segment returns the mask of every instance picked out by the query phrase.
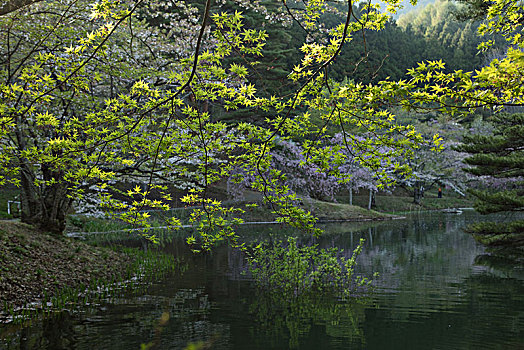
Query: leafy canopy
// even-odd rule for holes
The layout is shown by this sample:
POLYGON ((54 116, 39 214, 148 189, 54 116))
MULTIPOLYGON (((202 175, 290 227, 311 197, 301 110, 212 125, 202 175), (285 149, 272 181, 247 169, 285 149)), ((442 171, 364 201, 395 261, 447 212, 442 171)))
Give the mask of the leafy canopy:
MULTIPOLYGON (((242 221, 234 216, 239 210, 225 207, 208 195, 208 188, 243 166, 253 189, 260 192, 279 216, 279 221, 314 231, 315 218, 296 205, 296 195, 285 184, 282 172, 272 166, 270 150, 277 144, 275 140, 301 139, 305 161, 346 182, 349 176, 339 170, 347 157, 377 172, 379 187, 391 180, 387 174, 398 173, 409 177, 410 167, 392 159, 410 157, 424 140, 411 125, 399 125, 389 107, 397 105, 409 110, 435 108, 451 114, 471 112, 480 107, 496 108, 507 105, 522 105, 523 41, 518 31, 523 15, 518 1, 496 0, 488 13, 488 21, 479 31, 501 33, 513 46, 505 59, 495 61, 478 71, 444 73, 444 63, 440 61, 424 62, 409 71, 407 80, 382 82, 366 85, 348 81, 335 85, 330 81, 327 69, 355 35, 364 30, 381 30, 400 5, 397 0, 389 0, 385 13, 371 2, 364 3, 358 16, 353 11, 353 3, 348 1, 345 20, 327 31, 327 36, 309 36, 300 49, 303 56, 287 77, 298 87, 293 94, 284 96, 261 94, 247 78, 266 48, 267 33, 262 29, 245 29, 242 12, 211 11, 211 0, 207 1, 197 20, 190 10, 195 37, 191 50, 181 50, 176 41, 135 18, 135 13, 148 2, 102 0, 92 4, 89 16, 74 17, 76 13, 85 14, 86 1, 73 1, 66 3, 43 2, 1 17, 2 52, 7 59, 2 65, 0 88, 0 183, 10 181, 22 187, 23 219, 60 232, 72 202, 95 191, 101 205, 124 220, 144 227, 146 236, 150 224, 146 208, 168 209, 171 198, 167 184, 173 184, 188 191, 181 201, 187 206, 198 206, 191 219, 199 234, 188 239, 207 248, 224 238, 236 245, 233 226, 242 221), (253 109, 262 110, 269 116, 262 125, 246 122, 230 125, 216 119, 205 107, 208 103, 221 104, 225 110, 253 109), (326 130, 338 128, 345 136, 343 146, 331 147, 326 143, 326 130), (45 17, 32 6, 53 7, 54 16, 45 17), (140 186, 125 190, 118 186, 124 181, 139 182, 140 186), (319 116, 321 124, 311 122, 312 113, 319 116), (66 21, 76 18, 76 32, 66 21), (27 19, 35 19, 37 25, 33 31, 27 19), (140 56, 135 65, 125 63, 140 56), (388 172, 382 171, 384 163, 388 165, 388 172), (354 137, 350 130, 365 137, 354 137)), ((301 2, 302 7, 288 13, 307 30, 314 29, 322 13, 330 9, 328 1, 301 2)), ((441 138, 435 134, 433 148, 441 148, 441 138)), ((172 217, 167 223, 176 229, 181 223, 172 217)))

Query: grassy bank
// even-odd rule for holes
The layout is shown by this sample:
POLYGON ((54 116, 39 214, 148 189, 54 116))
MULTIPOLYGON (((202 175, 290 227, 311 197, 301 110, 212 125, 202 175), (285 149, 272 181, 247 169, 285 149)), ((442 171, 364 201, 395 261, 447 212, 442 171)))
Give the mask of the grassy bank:
POLYGON ((304 200, 304 207, 309 210, 322 221, 357 221, 384 220, 391 219, 395 216, 374 210, 368 210, 359 206, 340 203, 325 202, 316 200, 308 199, 310 200, 304 200))
POLYGON ((149 275, 157 279, 159 273, 175 268, 176 263, 173 256, 159 256, 128 249, 119 253, 107 247, 96 247, 76 240, 39 231, 28 225, 15 221, 0 221, 0 320, 19 314, 26 315, 27 309, 16 310, 35 301, 41 311, 59 309, 72 303, 84 302, 91 298, 94 291, 102 290, 106 293, 118 285, 132 277, 138 277, 142 280, 149 275))
MULTIPOLYGON (((309 198, 303 198, 300 203, 300 207, 310 212, 314 215, 321 221, 358 221, 385 220, 394 218, 394 215, 379 212, 375 210, 368 210, 355 205, 350 205, 343 203, 337 203, 321 201, 309 198)), ((247 222, 273 221, 277 218, 269 204, 257 203, 257 207, 249 207, 243 203, 238 206, 246 211, 241 217, 247 222)))
MULTIPOLYGON (((394 215, 383 213, 373 210, 368 210, 358 206, 352 206, 345 204, 320 201, 312 199, 303 199, 300 205, 303 209, 310 211, 321 221, 360 221, 385 220, 394 218, 394 215)), ((116 219, 104 218, 95 218, 78 215, 69 217, 66 229, 67 232, 110 232, 130 229, 134 227, 116 219)), ((224 205, 233 205, 246 211, 239 216, 247 223, 252 222, 270 222, 275 221, 277 217, 272 208, 269 204, 265 204, 258 201, 256 206, 251 206, 252 202, 238 202, 234 204, 230 202, 224 205)), ((187 208, 176 208, 166 211, 154 211, 150 213, 149 221, 152 227, 161 227, 166 225, 166 221, 172 217, 177 217, 184 225, 189 223, 189 218, 193 209, 187 208)))
MULTIPOLYGON (((420 204, 413 203, 413 197, 404 193, 396 193, 394 194, 377 194, 375 201, 376 205, 373 209, 381 213, 400 214, 404 213, 428 210, 438 210, 448 208, 461 208, 472 207, 474 200, 468 197, 464 197, 454 194, 443 195, 443 198, 438 198, 436 194, 428 193, 422 199, 420 204)), ((368 205, 369 195, 366 191, 361 191, 360 193, 353 196, 353 204, 362 208, 367 208, 368 205)), ((348 196, 337 196, 338 203, 348 203, 348 196)))

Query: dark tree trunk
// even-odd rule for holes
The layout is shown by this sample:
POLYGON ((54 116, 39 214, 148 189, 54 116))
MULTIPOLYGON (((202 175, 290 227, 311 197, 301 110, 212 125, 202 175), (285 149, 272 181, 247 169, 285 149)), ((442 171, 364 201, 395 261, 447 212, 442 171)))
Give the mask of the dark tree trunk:
POLYGON ((44 177, 44 181, 38 186, 35 185, 35 177, 28 165, 22 165, 20 174, 21 178, 21 221, 32 225, 44 231, 58 234, 62 234, 65 229, 66 220, 66 216, 72 205, 72 199, 68 197, 68 184, 61 179, 60 172, 54 171, 42 166, 44 177), (50 182, 51 179, 56 180, 50 182))
POLYGON ((418 181, 416 181, 414 185, 414 192, 413 199, 413 203, 418 205, 421 204, 422 199, 423 195, 422 183, 418 181))

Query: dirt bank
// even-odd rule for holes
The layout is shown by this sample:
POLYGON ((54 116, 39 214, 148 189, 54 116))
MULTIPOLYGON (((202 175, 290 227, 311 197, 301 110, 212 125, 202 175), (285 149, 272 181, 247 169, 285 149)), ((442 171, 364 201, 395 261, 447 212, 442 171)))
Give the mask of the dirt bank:
POLYGON ((125 277, 132 262, 132 258, 105 248, 90 246, 86 244, 66 237, 53 235, 39 231, 28 225, 15 221, 0 221, 0 310, 10 307, 16 307, 42 298, 46 295, 50 297, 56 294, 63 287, 76 288, 89 285, 93 281, 108 281, 125 277))

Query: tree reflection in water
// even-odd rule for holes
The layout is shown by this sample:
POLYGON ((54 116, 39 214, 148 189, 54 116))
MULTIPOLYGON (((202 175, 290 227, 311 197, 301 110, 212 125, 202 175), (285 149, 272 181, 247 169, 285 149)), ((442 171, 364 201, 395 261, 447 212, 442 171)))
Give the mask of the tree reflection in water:
POLYGON ((367 297, 357 298, 350 300, 338 300, 332 293, 320 293, 313 291, 307 292, 291 297, 274 290, 258 290, 249 309, 259 327, 255 328, 255 337, 264 336, 274 349, 281 339, 289 338, 289 348, 298 348, 301 340, 306 340, 313 327, 317 325, 325 327, 325 332, 333 337, 344 338, 351 344, 365 344, 365 339, 362 327, 365 307, 370 307, 371 299, 367 297))

